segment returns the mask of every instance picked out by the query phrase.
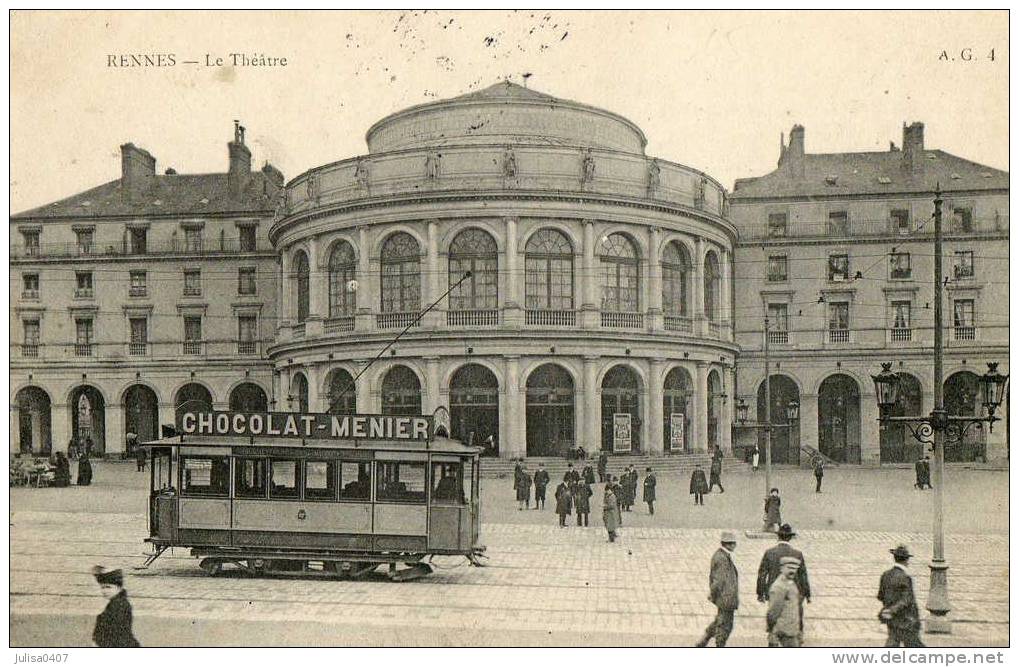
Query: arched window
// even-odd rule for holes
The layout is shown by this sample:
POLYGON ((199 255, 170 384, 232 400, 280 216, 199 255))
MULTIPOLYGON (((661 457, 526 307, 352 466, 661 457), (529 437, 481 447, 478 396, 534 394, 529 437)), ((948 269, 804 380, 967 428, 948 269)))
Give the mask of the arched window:
POLYGON ((687 317, 689 312, 688 303, 688 283, 690 263, 686 250, 680 243, 673 241, 666 245, 662 258, 662 290, 664 315, 687 317))
POLYGON ((710 322, 719 319, 719 296, 720 274, 719 266, 717 257, 714 252, 709 252, 706 256, 704 262, 704 314, 710 322))
POLYGON ((302 323, 306 321, 309 315, 310 303, 310 269, 308 259, 306 255, 303 251, 299 251, 295 257, 294 271, 297 281, 297 319, 298 323, 302 323))
POLYGON ((301 413, 307 413, 309 410, 309 391, 308 382, 305 376, 301 373, 297 373, 291 378, 290 394, 288 397, 292 411, 294 409, 301 413))
POLYGON ((350 317, 355 314, 356 304, 356 293, 348 288, 348 284, 355 279, 356 271, 356 260, 353 248, 347 241, 341 241, 335 245, 330 255, 328 264, 329 278, 329 318, 350 317))
POLYGON ((497 295, 498 263, 497 246, 492 236, 480 229, 472 228, 460 232, 453 240, 449 249, 449 263, 448 276, 450 287, 461 279, 466 272, 471 271, 471 277, 467 279, 451 292, 449 299, 449 310, 493 310, 497 308, 497 295))
POLYGON ((356 414, 356 389, 351 373, 341 368, 333 371, 329 377, 327 397, 329 402, 326 411, 331 414, 341 415, 346 414, 356 414))
POLYGON ((637 312, 639 308, 639 261, 636 249, 630 239, 623 234, 615 233, 602 240, 600 251, 600 257, 602 272, 602 310, 613 312, 637 312))
POLYGON ((573 287, 573 248, 567 237, 559 231, 546 228, 538 231, 531 236, 525 245, 525 308, 531 310, 574 310, 573 287))
POLYGON ((421 278, 420 273, 420 252, 419 245, 415 238, 406 232, 399 232, 390 236, 385 242, 381 251, 381 274, 382 312, 391 313, 418 312, 420 308, 421 278))
POLYGON ((397 365, 390 369, 383 379, 381 389, 382 397, 382 415, 420 415, 422 402, 420 381, 415 373, 405 366, 397 365))

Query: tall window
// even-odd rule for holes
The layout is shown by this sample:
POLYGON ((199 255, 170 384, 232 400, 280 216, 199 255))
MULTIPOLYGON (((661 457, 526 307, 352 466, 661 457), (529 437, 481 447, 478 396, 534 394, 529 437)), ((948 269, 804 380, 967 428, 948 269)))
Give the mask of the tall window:
POLYGON ((972 328, 974 325, 974 300, 970 299, 956 299, 954 302, 954 326, 958 328, 963 327, 972 328))
POLYGON ((354 251, 350 243, 342 241, 335 246, 330 254, 328 266, 329 274, 329 318, 348 317, 355 315, 356 305, 356 293, 348 288, 348 284, 355 279, 356 271, 356 260, 354 251))
POLYGON ((24 231, 22 232, 25 248, 25 254, 28 256, 38 256, 40 251, 40 232, 33 230, 31 231, 24 231))
POLYGON ((298 323, 302 323, 306 321, 309 315, 310 309, 310 269, 307 256, 304 252, 300 251, 295 255, 295 270, 297 294, 297 319, 298 323))
POLYGON ((93 320, 90 318, 78 318, 75 320, 76 334, 76 339, 75 352, 76 356, 92 356, 93 332, 93 320))
POLYGON ((974 255, 973 251, 956 251, 954 254, 954 276, 956 279, 969 278, 973 278, 975 274, 974 269, 974 255))
POLYGON ((786 213, 771 213, 768 217, 768 236, 772 238, 781 238, 787 236, 788 217, 786 213))
POLYGON ((92 254, 94 242, 94 231, 90 229, 86 230, 80 230, 76 231, 78 254, 83 255, 87 255, 92 254))
POLYGON ((203 245, 202 229, 197 228, 189 228, 185 230, 185 251, 192 253, 201 253, 203 245))
POLYGON ((969 232, 973 231, 973 220, 972 209, 969 207, 955 207, 953 210, 953 231, 960 232, 969 232))
POLYGON ((602 310, 613 312, 637 312, 639 303, 639 261, 636 249, 630 239, 622 234, 617 233, 609 236, 603 240, 600 250, 600 257, 602 272, 602 310))
POLYGON ((545 228, 536 232, 529 238, 525 247, 525 305, 528 310, 574 310, 573 290, 573 249, 567 237, 557 230, 545 228))
POLYGON ((238 354, 254 354, 257 350, 257 317, 252 315, 238 316, 238 354))
POLYGON ((767 280, 770 282, 785 282, 788 278, 788 260, 786 255, 777 255, 775 256, 769 256, 767 268, 767 280))
POLYGON ((247 225, 245 226, 239 227, 239 248, 241 252, 255 252, 257 247, 256 231, 257 227, 252 225, 247 225))
POLYGON ((850 326, 849 315, 849 302, 835 302, 829 304, 829 331, 844 331, 848 330, 850 326))
POLYGON ((75 297, 89 298, 93 297, 93 281, 91 272, 76 272, 76 288, 75 297))
POLYGON ((677 242, 673 241, 666 246, 662 258, 662 271, 663 311, 666 316, 688 316, 688 283, 690 266, 688 256, 684 248, 677 242))
POLYGON ((890 275, 891 279, 909 279, 911 276, 910 253, 897 252, 890 255, 890 275))
POLYGON ((241 295, 252 295, 256 294, 256 271, 255 267, 242 267, 238 269, 238 293, 241 295))
POLYGON ((709 252, 706 256, 704 262, 704 314, 710 322, 719 318, 719 312, 720 271, 717 257, 714 252, 709 252))
POLYGON ((130 332, 129 353, 133 355, 143 355, 146 353, 148 340, 147 335, 147 318, 129 318, 130 332))
POLYGON ((900 235, 907 235, 911 232, 910 227, 909 211, 904 209, 897 209, 890 212, 892 231, 900 235))
POLYGON ((383 245, 381 253, 382 311, 387 313, 416 312, 420 310, 420 298, 421 286, 419 245, 415 238, 406 232, 399 232, 390 236, 383 245))
POLYGON ((848 254, 831 254, 828 259, 828 280, 834 282, 842 282, 848 280, 849 276, 849 258, 848 254))
POLYGON ((893 311, 893 324, 891 328, 901 330, 910 328, 911 312, 911 301, 894 301, 891 303, 893 311))
POLYGON ((200 270, 184 270, 184 279, 183 294, 186 296, 197 296, 201 295, 201 275, 200 270))
POLYGON ((828 236, 849 236, 849 231, 848 214, 844 211, 829 212, 828 223, 828 236))
POLYGON ((130 238, 130 252, 133 254, 145 254, 147 251, 147 229, 143 228, 133 228, 129 230, 130 238))
POLYGON ((40 324, 39 320, 25 320, 23 323, 24 331, 23 346, 22 350, 24 356, 38 356, 38 347, 40 343, 40 324))
POLYGON ((471 276, 452 291, 449 298, 449 310, 491 310, 497 308, 497 296, 498 262, 497 247, 493 238, 483 230, 472 228, 459 233, 450 244, 448 278, 451 286, 461 279, 466 272, 471 271, 471 276))
POLYGON ((788 332, 788 304, 783 303, 779 304, 773 303, 769 303, 768 307, 769 329, 775 331, 788 332))
POLYGON ((200 316, 184 316, 184 354, 201 354, 202 332, 202 321, 200 316))
POLYGON ((147 292, 147 273, 144 271, 131 271, 129 275, 129 296, 146 296, 147 292))
POLYGON ((39 299, 39 274, 35 273, 27 273, 22 275, 23 283, 22 299, 39 299))

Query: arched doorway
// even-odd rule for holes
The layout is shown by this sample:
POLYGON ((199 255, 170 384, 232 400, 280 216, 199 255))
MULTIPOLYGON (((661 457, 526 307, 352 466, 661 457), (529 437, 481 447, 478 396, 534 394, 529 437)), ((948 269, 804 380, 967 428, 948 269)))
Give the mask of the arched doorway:
POLYGON ((684 368, 676 367, 669 372, 665 379, 663 393, 664 439, 664 451, 671 451, 675 452, 690 451, 690 400, 693 394, 692 387, 692 381, 688 372, 684 368))
POLYGON ((498 381, 492 371, 479 364, 468 364, 457 370, 451 378, 449 390, 450 400, 451 435, 465 443, 484 447, 483 455, 498 456, 499 414, 499 392, 498 381))
MULTIPOLYGON (((880 462, 885 463, 894 463, 913 462, 923 455, 923 446, 910 433, 907 427, 903 424, 887 423, 880 426, 880 462)), ((896 404, 889 409, 888 416, 920 415, 922 410, 922 388, 919 380, 911 374, 898 372, 899 386, 896 404)))
POLYGON ((52 450, 51 417, 51 400, 46 391, 36 386, 22 388, 16 395, 14 401, 18 411, 18 452, 25 454, 36 454, 49 455, 52 450))
MULTIPOLYGON (((791 401, 801 402, 798 388, 793 380, 783 375, 770 375, 770 420, 776 427, 771 430, 771 451, 773 463, 798 465, 800 461, 800 436, 799 421, 790 424, 788 420, 787 409, 791 401)), ((759 387, 757 401, 757 421, 764 421, 765 413, 765 388, 763 380, 759 387)), ((760 462, 765 463, 764 431, 757 428, 758 447, 761 453, 760 462)))
MULTIPOLYGON (((154 391, 148 386, 137 384, 130 387, 125 391, 123 401, 125 416, 125 433, 134 433, 138 439, 131 444, 135 445, 151 441, 159 438, 158 400, 154 391)), ((128 448, 127 454, 134 454, 134 446, 128 448)))
MULTIPOLYGON (((982 413, 979 375, 969 371, 960 371, 947 378, 944 383, 944 406, 950 416, 974 416, 982 413)), ((981 423, 968 428, 961 442, 946 440, 945 451, 945 461, 969 462, 986 460, 986 430, 981 423)))
POLYGON ((100 391, 95 387, 88 385, 83 385, 74 389, 71 394, 69 406, 72 414, 72 434, 81 444, 92 438, 92 454, 101 455, 106 452, 105 433, 105 399, 100 391))
POLYGON ((303 373, 298 372, 292 376, 290 386, 290 392, 288 396, 289 409, 304 414, 309 412, 309 390, 308 381, 303 373))
POLYGON ((189 383, 182 386, 176 393, 174 398, 175 412, 175 420, 179 423, 182 414, 189 412, 211 412, 213 409, 213 399, 209 390, 201 384, 195 383, 189 383))
POLYGON ((573 379, 565 369, 555 364, 545 364, 534 370, 527 379, 526 392, 526 451, 528 456, 562 456, 575 441, 574 418, 575 413, 574 404, 575 396, 573 379))
POLYGON ((340 415, 356 414, 356 388, 351 374, 343 368, 332 370, 329 376, 327 397, 329 402, 326 411, 331 414, 340 415))
POLYGON ((601 404, 602 438, 601 446, 603 451, 640 453, 641 449, 640 435, 642 427, 640 398, 641 390, 640 379, 631 368, 618 364, 607 372, 602 381, 601 404), (621 415, 629 415, 627 428, 627 419, 621 415))
POLYGON ((382 383, 382 413, 386 415, 402 415, 406 416, 422 414, 421 387, 420 381, 416 374, 408 367, 398 365, 390 369, 386 374, 382 383))
POLYGON ((818 451, 835 461, 846 463, 861 463, 860 433, 860 393, 858 385, 854 379, 844 374, 835 374, 827 378, 822 382, 818 392, 818 451))
POLYGON ((720 407, 720 402, 723 398, 723 391, 721 378, 717 370, 711 370, 708 376, 707 417, 708 439, 708 447, 710 451, 714 451, 718 449, 720 441, 720 424, 719 416, 721 412, 720 407))
POLYGON ((268 400, 265 392, 259 385, 249 382, 238 384, 231 392, 229 398, 229 408, 231 412, 255 413, 268 412, 268 400))

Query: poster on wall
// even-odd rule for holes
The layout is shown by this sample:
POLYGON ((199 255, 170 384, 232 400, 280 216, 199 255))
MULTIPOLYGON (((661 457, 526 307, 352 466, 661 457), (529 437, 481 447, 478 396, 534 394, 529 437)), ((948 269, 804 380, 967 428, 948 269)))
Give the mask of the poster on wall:
POLYGON ((670 418, 670 450, 675 451, 680 451, 684 449, 685 437, 685 413, 671 413, 670 418))
POLYGON ((613 452, 627 452, 631 451, 632 445, 632 434, 631 425, 632 417, 630 413, 613 413, 613 452))

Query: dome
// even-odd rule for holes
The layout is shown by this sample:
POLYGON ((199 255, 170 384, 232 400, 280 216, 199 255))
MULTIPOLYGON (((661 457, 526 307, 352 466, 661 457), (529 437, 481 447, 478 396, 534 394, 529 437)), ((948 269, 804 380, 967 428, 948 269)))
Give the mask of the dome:
POLYGON ((450 99, 411 107, 383 118, 368 130, 366 139, 370 153, 459 145, 500 144, 577 146, 643 154, 646 142, 643 132, 632 122, 614 113, 572 101, 560 99, 504 81, 487 88, 450 99))

